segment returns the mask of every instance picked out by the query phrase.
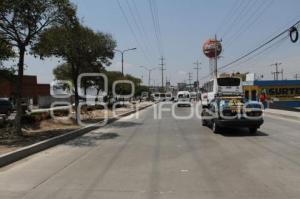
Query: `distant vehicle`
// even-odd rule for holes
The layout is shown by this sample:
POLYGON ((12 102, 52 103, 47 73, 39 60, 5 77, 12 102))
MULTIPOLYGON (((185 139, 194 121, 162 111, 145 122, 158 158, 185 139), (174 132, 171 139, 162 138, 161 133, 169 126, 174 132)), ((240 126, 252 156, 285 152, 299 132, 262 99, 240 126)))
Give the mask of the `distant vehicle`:
POLYGON ((172 93, 168 92, 167 94, 166 92, 166 101, 172 101, 173 98, 172 93))
POLYGON ((166 101, 166 93, 159 93, 159 101, 166 101))
POLYGON ((190 93, 191 92, 185 91, 179 91, 177 94, 177 100, 176 98, 177 104, 178 107, 183 106, 188 106, 190 107, 191 105, 190 100, 191 102, 190 93))
POLYGON ((190 96, 191 100, 192 100, 196 101, 197 99, 197 93, 195 92, 190 92, 190 96))
POLYGON ((5 114, 3 115, 9 116, 13 111, 13 107, 12 103, 8 100, 4 99, 0 99, 0 114, 5 114))
POLYGON ((159 101, 160 99, 160 94, 158 93, 154 93, 152 94, 151 94, 153 101, 159 101))

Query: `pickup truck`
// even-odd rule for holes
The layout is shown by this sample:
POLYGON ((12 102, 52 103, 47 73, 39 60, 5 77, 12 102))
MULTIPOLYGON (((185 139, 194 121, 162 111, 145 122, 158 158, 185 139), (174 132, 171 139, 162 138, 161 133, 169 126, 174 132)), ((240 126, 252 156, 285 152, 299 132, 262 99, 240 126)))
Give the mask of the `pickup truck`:
POLYGON ((245 102, 243 98, 235 96, 233 97, 219 97, 214 99, 207 107, 202 109, 202 114, 201 112, 202 120, 202 125, 211 127, 214 133, 218 133, 222 128, 227 127, 241 127, 248 128, 251 134, 256 134, 258 129, 264 123, 263 116, 263 108, 259 102, 251 101, 245 102))

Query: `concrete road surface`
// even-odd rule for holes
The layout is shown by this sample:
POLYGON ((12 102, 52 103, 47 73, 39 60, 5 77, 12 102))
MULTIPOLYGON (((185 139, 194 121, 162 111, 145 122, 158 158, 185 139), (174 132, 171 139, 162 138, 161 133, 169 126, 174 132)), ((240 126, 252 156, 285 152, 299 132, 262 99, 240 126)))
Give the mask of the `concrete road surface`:
MULTIPOLYGON (((213 134, 209 128, 201 126, 199 119, 195 117, 188 120, 174 119, 169 112, 164 112, 160 120, 153 119, 154 109, 150 108, 139 112, 139 118, 124 118, 104 128, 99 129, 67 143, 50 149, 8 166, 0 169, 0 199, 20 198, 41 199, 135 199, 208 199, 212 198, 223 199, 285 199, 300 199, 300 123, 292 120, 271 116, 265 117, 265 123, 260 130, 257 136, 251 136, 247 130, 237 129, 228 129, 219 134, 213 134)), ((177 108, 176 113, 182 116, 188 114, 190 108, 177 108)))

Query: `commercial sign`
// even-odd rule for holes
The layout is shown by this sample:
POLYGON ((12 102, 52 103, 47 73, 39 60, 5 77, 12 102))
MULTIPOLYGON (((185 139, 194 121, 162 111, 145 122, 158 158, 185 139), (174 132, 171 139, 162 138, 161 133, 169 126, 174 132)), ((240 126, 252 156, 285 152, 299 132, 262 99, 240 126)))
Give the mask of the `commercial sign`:
POLYGON ((267 91, 268 95, 272 96, 283 97, 290 97, 299 96, 300 94, 300 86, 295 86, 297 87, 275 87, 265 88, 267 91))

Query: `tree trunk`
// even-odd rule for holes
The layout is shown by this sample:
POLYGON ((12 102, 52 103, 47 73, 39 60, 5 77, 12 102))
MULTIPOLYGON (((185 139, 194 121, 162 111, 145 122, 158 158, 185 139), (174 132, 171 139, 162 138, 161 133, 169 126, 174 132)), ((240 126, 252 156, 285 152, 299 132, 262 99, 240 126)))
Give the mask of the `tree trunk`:
POLYGON ((80 111, 77 111, 79 103, 78 87, 77 86, 77 78, 75 78, 73 79, 75 87, 74 91, 75 90, 74 94, 75 100, 75 117, 77 124, 78 122, 80 111))
POLYGON ((20 134, 18 135, 23 135, 22 132, 21 120, 22 116, 22 108, 21 104, 22 98, 22 83, 24 67, 24 63, 25 49, 26 51, 25 46, 21 46, 20 48, 19 46, 19 52, 18 71, 18 75, 16 79, 16 92, 15 96, 16 100, 16 109, 17 113, 15 119, 15 133, 20 134))
POLYGON ((87 97, 87 80, 85 79, 83 80, 84 88, 85 102, 87 100, 86 95, 87 97))
POLYGON ((100 88, 97 88, 96 97, 95 102, 98 102, 99 100, 99 95, 98 97, 100 90, 100 88))
POLYGON ((75 119, 77 123, 78 123, 78 122, 80 111, 79 112, 77 111, 79 103, 78 87, 77 84, 78 72, 78 68, 79 67, 75 66, 75 64, 71 63, 73 76, 74 91, 75 105, 75 119))

